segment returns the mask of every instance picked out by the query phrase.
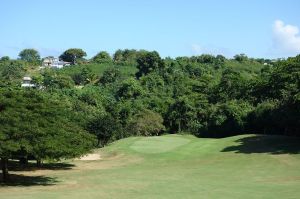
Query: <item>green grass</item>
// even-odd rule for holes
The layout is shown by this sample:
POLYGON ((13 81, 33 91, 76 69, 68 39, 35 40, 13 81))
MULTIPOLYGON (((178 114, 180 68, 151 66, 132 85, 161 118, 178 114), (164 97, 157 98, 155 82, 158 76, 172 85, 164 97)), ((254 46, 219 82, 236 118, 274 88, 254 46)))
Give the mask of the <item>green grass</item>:
POLYGON ((261 70, 264 66, 264 65, 257 62, 252 61, 248 60, 249 61, 240 62, 233 60, 228 60, 225 62, 225 66, 232 69, 237 72, 244 78, 249 80, 250 79, 254 77, 258 76, 258 73, 259 75, 261 70))
POLYGON ((159 137, 136 137, 120 140, 98 151, 102 156, 102 160, 92 161, 69 161, 66 167, 32 171, 16 171, 11 173, 20 176, 22 174, 25 182, 11 186, 0 187, 0 196, 5 199, 50 198, 82 198, 86 199, 93 198, 145 198, 149 199, 158 198, 181 198, 222 198, 265 199, 282 198, 300 198, 300 148, 300 140, 295 138, 276 136, 262 136, 248 135, 238 136, 221 139, 213 139, 197 138, 186 135, 168 135, 159 137), (26 176, 30 179, 32 183, 26 184, 26 176))
POLYGON ((101 64, 92 63, 90 64, 79 65, 64 67, 64 68, 59 70, 61 73, 72 76, 73 75, 77 73, 80 73, 81 69, 85 67, 89 68, 95 75, 100 76, 104 73, 103 72, 109 68, 114 67, 118 68, 123 75, 133 75, 137 72, 137 68, 135 66, 131 66, 127 65, 126 66, 120 65, 121 66, 117 65, 115 67, 113 63, 101 64))

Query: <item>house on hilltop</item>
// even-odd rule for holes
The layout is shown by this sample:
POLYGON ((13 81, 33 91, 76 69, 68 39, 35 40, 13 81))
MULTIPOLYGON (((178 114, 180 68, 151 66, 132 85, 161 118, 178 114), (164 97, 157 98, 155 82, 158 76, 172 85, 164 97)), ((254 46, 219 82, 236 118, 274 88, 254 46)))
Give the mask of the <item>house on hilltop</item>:
POLYGON ((46 57, 43 59, 42 66, 45 67, 50 67, 57 68, 59 69, 65 67, 63 66, 68 66, 72 64, 70 62, 60 61, 59 59, 52 56, 48 56, 50 57, 46 57))

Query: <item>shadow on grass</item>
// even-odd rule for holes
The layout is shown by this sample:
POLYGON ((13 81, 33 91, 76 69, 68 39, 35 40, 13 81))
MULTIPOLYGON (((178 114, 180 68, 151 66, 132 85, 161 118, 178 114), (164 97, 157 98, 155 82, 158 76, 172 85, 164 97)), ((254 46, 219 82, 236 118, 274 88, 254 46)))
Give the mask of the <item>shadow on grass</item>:
POLYGON ((277 136, 275 135, 252 135, 254 136, 246 137, 242 138, 235 141, 238 145, 230 146, 225 148, 220 152, 227 152, 244 153, 246 154, 257 153, 282 154, 296 154, 300 153, 300 138, 296 137, 277 136))
POLYGON ((44 170, 69 170, 76 166, 74 164, 66 163, 48 163, 44 164, 40 167, 38 167, 37 168, 36 163, 30 162, 28 164, 24 165, 19 164, 19 162, 17 161, 10 161, 9 164, 9 171, 27 171, 44 170))
MULTIPOLYGON (((13 174, 9 174, 9 179, 7 183, 0 182, 0 187, 17 186, 49 186, 54 185, 58 182, 55 178, 43 176, 29 176, 13 174)), ((2 174, 0 174, 0 179, 2 179, 2 174)))

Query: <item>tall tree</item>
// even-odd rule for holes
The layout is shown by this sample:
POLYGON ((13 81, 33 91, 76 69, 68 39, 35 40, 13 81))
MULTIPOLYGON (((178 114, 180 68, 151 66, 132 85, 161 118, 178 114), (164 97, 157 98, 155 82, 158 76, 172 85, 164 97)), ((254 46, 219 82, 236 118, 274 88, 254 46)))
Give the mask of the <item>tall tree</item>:
POLYGON ((62 54, 61 54, 59 58, 64 61, 69 62, 71 62, 73 65, 77 63, 76 62, 86 56, 87 56, 86 52, 81 49, 77 48, 72 48, 67 50, 62 54))
POLYGON ((92 133, 97 136, 98 142, 98 146, 103 146, 109 142, 110 140, 114 140, 114 137, 118 136, 119 133, 120 135, 121 130, 121 126, 119 122, 109 114, 105 114, 103 115, 99 115, 91 120, 88 124, 88 125, 87 129, 92 133))
POLYGON ((114 63, 118 64, 127 65, 134 65, 134 67, 137 63, 136 61, 138 56, 145 51, 142 51, 144 50, 138 51, 133 49, 129 49, 121 50, 119 49, 114 53, 113 58, 114 63))
POLYGON ((4 56, 2 57, 1 57, 0 61, 4 62, 5 61, 9 61, 10 59, 10 57, 8 56, 4 56))
POLYGON ((140 96, 144 93, 144 91, 139 82, 133 78, 131 78, 122 82, 120 87, 117 92, 117 98, 122 99, 134 99, 140 96))
POLYGON ((248 60, 248 57, 244 54, 238 54, 234 56, 234 59, 239 62, 243 62, 248 60))
POLYGON ((19 54, 20 59, 28 62, 32 64, 36 64, 37 66, 41 60, 40 55, 38 51, 34 49, 26 49, 22 50, 19 54))
POLYGON ((108 63, 112 62, 112 59, 110 55, 106 51, 102 51, 100 52, 92 58, 92 61, 96 63, 108 63))
POLYGON ((136 74, 136 77, 139 78, 142 76, 147 74, 152 71, 156 69, 163 68, 164 64, 164 62, 156 51, 152 51, 154 52, 146 52, 140 55, 137 59, 138 66, 137 66, 139 70, 136 74))
POLYGON ((111 67, 113 68, 109 68, 104 71, 102 77, 101 75, 100 80, 99 82, 104 85, 111 83, 113 83, 118 80, 121 76, 121 74, 120 70, 115 67, 111 67))
POLYGON ((5 62, 2 64, 0 65, 3 65, 2 68, 1 76, 4 80, 11 81, 19 79, 23 76, 25 72, 24 65, 25 64, 21 63, 23 61, 15 60, 13 61, 9 61, 5 62))
POLYGON ((45 158, 58 160, 62 158, 70 158, 79 156, 89 151, 94 145, 94 137, 86 132, 73 121, 69 114, 70 109, 67 101, 52 95, 36 90, 13 90, 9 88, 4 88, 0 90, 0 124, 1 128, 0 133, 0 157, 2 161, 2 167, 3 179, 5 182, 8 178, 8 169, 7 164, 9 159, 13 158, 13 156, 26 157, 32 154, 39 163, 45 158))
POLYGON ((135 115, 133 117, 129 123, 127 127, 127 131, 132 131, 133 135, 142 136, 156 136, 160 134, 161 132, 165 130, 165 126, 163 124, 163 120, 162 116, 158 113, 146 109, 141 111, 135 115))

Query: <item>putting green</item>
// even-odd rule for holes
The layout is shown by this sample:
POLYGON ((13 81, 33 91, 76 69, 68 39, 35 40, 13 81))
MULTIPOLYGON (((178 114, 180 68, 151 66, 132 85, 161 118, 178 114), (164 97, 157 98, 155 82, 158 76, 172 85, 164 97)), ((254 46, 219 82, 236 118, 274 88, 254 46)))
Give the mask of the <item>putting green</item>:
POLYGON ((171 151, 181 146, 188 144, 191 140, 182 137, 176 136, 171 136, 159 137, 155 136, 157 137, 143 137, 133 143, 133 144, 129 147, 135 151, 142 153, 154 154, 157 153, 163 153, 171 151))

